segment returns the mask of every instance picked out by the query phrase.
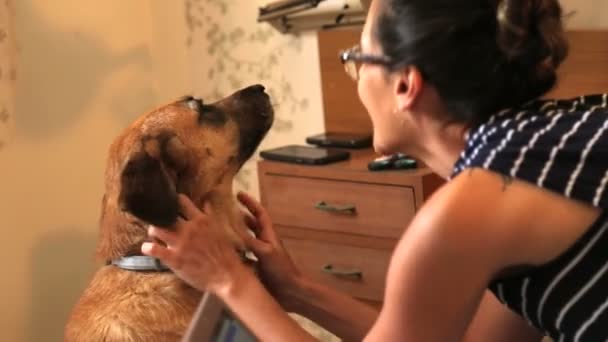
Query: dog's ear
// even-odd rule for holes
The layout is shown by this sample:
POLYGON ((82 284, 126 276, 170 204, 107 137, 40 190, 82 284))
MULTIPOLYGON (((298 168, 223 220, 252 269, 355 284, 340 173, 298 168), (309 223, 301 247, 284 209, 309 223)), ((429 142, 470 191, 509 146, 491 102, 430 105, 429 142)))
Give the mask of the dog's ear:
POLYGON ((179 211, 177 197, 177 190, 183 187, 181 177, 187 168, 189 155, 188 150, 178 137, 170 133, 165 132, 153 137, 143 137, 141 143, 141 149, 132 155, 125 166, 121 175, 121 188, 119 200, 122 209, 143 220, 154 225, 169 227, 177 220, 179 211))
POLYGON ((121 190, 119 200, 122 209, 143 220, 151 224, 159 226, 168 227, 176 222, 178 215, 178 210, 177 193, 175 187, 167 172, 164 168, 160 160, 149 155, 146 151, 142 151, 135 154, 127 163, 121 175, 121 190))

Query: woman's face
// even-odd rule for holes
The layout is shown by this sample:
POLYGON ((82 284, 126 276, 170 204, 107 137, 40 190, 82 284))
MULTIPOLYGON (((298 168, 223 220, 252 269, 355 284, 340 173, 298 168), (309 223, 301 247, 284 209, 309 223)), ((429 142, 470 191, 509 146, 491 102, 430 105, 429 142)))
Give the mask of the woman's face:
MULTIPOLYGON (((359 69, 358 93, 361 100, 368 112, 373 125, 374 137, 374 147, 377 153, 386 155, 399 152, 406 136, 403 129, 405 121, 404 112, 398 112, 394 94, 396 88, 395 77, 387 72, 384 66, 363 63, 359 69)), ((381 56, 383 51, 372 35, 372 29, 379 11, 382 1, 374 0, 371 5, 361 37, 361 51, 366 54, 381 56)))

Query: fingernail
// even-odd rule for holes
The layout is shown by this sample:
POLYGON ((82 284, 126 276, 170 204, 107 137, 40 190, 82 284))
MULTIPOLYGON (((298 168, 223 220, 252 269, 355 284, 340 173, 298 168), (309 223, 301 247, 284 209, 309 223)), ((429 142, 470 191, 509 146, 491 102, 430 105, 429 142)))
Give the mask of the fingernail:
POLYGON ((148 234, 152 234, 155 228, 153 225, 149 225, 148 228, 148 234))
POLYGON ((141 249, 144 254, 146 254, 150 252, 152 248, 152 243, 148 242, 146 242, 142 244, 141 249))

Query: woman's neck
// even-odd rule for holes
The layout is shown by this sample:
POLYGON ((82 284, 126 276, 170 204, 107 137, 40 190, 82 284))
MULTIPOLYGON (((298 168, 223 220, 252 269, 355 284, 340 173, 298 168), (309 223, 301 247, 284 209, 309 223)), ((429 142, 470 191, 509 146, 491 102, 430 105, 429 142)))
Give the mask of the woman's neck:
POLYGON ((415 104, 410 110, 408 115, 410 124, 414 129, 409 131, 411 138, 403 142, 407 144, 403 150, 407 153, 419 159, 438 175, 445 179, 449 178, 452 173, 454 165, 465 146, 465 134, 468 128, 467 124, 448 121, 451 116, 444 102, 434 87, 427 85, 420 94, 415 104))
POLYGON ((455 124, 436 123, 431 130, 427 130, 424 135, 419 138, 418 150, 411 154, 416 156, 438 175, 445 179, 449 178, 452 173, 454 165, 458 159, 465 146, 465 141, 466 125, 453 123, 455 124))

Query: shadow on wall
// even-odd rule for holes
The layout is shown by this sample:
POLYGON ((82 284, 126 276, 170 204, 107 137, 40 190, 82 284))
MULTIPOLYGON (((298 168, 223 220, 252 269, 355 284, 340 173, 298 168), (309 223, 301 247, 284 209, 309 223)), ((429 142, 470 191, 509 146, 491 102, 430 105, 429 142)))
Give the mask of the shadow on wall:
POLYGON ((95 264, 94 255, 97 239, 96 234, 84 234, 75 229, 71 230, 65 229, 49 235, 43 238, 33 247, 32 256, 32 290, 27 329, 28 333, 27 340, 31 342, 48 341, 62 341, 64 327, 72 308, 86 287, 96 268, 95 264))
MULTIPOLYGON (((90 103, 99 95, 104 82, 114 72, 122 70, 127 67, 135 67, 135 76, 131 70, 129 80, 123 83, 130 89, 115 89, 110 96, 109 110, 118 110, 117 119, 126 125, 146 108, 132 108, 135 103, 154 103, 154 91, 150 83, 153 65, 150 49, 143 44, 120 54, 114 54, 94 33, 75 31, 64 31, 50 23, 35 5, 36 1, 16 1, 16 37, 19 48, 16 104, 15 129, 21 134, 33 139, 41 139, 62 133, 62 129, 69 127, 76 122, 90 103), (147 99, 142 102, 142 96, 147 99)), ((105 32, 97 32, 101 35, 105 32)))

